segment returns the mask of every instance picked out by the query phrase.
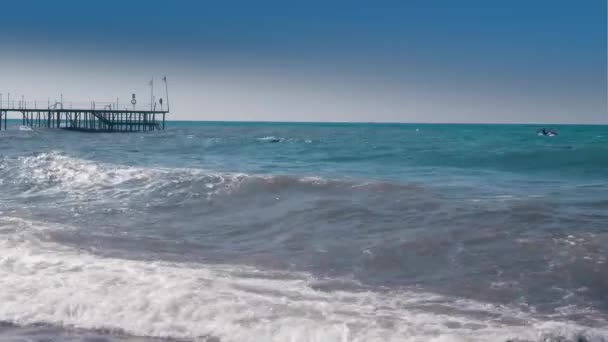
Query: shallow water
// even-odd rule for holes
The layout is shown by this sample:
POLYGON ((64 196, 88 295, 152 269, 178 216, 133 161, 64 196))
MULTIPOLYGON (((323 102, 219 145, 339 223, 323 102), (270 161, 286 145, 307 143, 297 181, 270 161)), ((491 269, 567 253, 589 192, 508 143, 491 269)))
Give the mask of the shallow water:
POLYGON ((0 136, 0 337, 10 341, 171 341, 175 340, 232 341, 607 341, 608 328, 608 126, 558 126, 558 137, 538 137, 535 126, 227 123, 171 123, 165 132, 133 134, 91 134, 53 130, 18 131, 16 123, 0 136))

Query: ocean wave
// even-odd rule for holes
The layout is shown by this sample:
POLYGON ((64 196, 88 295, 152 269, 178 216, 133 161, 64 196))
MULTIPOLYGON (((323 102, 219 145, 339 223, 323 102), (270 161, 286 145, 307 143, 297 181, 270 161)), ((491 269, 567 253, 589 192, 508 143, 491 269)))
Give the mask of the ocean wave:
POLYGON ((285 139, 273 136, 266 136, 264 137, 258 138, 255 140, 262 142, 266 142, 275 143, 283 141, 285 139))
MULTIPOLYGON (((0 236, 0 302, 0 321, 21 325, 44 323, 64 327, 115 331, 131 335, 225 341, 444 341, 606 341, 608 330, 601 328, 590 328, 569 323, 543 320, 516 309, 411 290, 397 290, 382 292, 333 288, 330 292, 319 289, 321 280, 305 273, 277 273, 244 266, 191 263, 149 262, 100 257, 38 238, 36 234, 51 228, 40 223, 19 221, 29 228, 0 236)), ((19 223, 2 218, 4 226, 19 223)))
POLYGON ((219 172, 201 169, 150 167, 146 168, 115 164, 102 163, 70 156, 58 152, 48 152, 11 159, 5 158, 0 161, 0 175, 5 184, 18 187, 22 195, 56 192, 64 192, 75 195, 90 194, 90 191, 96 191, 118 197, 157 192, 169 197, 179 194, 210 197, 220 194, 229 194, 236 190, 242 195, 248 193, 273 192, 291 189, 305 190, 310 189, 344 190, 365 189, 374 191, 409 190, 421 190, 422 186, 413 184, 378 181, 355 181, 330 179, 314 176, 252 174, 229 172, 219 172))

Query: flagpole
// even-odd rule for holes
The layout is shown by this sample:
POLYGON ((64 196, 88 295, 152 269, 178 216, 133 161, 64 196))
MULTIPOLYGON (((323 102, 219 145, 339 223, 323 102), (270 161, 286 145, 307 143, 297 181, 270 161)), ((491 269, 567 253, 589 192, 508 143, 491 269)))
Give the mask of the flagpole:
POLYGON ((153 76, 150 82, 151 90, 151 111, 153 111, 153 106, 154 102, 153 97, 153 86, 154 88, 153 81, 154 81, 153 76))
POLYGON ((167 78, 168 77, 164 76, 163 80, 165 84, 166 96, 167 108, 167 112, 171 111, 170 110, 169 102, 168 87, 168 83, 167 78))

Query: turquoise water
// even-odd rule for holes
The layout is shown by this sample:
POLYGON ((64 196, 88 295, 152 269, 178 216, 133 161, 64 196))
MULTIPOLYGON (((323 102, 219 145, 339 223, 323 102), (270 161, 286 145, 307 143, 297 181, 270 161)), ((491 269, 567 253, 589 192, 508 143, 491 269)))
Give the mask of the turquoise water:
MULTIPOLYGON (((608 168, 608 162, 603 158, 607 153, 608 126, 564 126, 557 129, 563 133, 558 137, 538 137, 535 132, 542 126, 520 125, 432 125, 410 124, 358 124, 218 123, 175 122, 173 127, 187 131, 187 127, 201 127, 205 136, 186 135, 185 148, 204 148, 213 155, 224 157, 223 153, 231 152, 244 162, 235 169, 247 167, 256 172, 300 172, 361 176, 369 176, 390 179, 404 179, 426 168, 434 168, 436 172, 467 170, 482 172, 500 172, 556 178, 604 177, 608 168), (262 143, 273 138, 280 139, 281 144, 267 146, 262 143), (222 129, 222 134, 218 136, 213 135, 214 129, 222 129), (248 143, 255 138, 260 144, 248 143)), ((222 164, 222 157, 215 162, 222 164)))
POLYGON ((538 125, 482 125, 171 122, 163 133, 93 134, 47 129, 20 132, 16 120, 0 135, 0 338, 7 340, 123 340, 280 341, 606 341, 608 320, 608 126, 551 126, 560 134, 555 137, 537 136, 538 125))

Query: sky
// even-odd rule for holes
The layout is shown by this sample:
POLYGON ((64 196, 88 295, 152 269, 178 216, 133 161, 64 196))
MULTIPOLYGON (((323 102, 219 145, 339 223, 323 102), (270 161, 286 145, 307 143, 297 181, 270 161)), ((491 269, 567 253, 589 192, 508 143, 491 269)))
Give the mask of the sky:
POLYGON ((24 0, 1 3, 0 38, 0 92, 5 103, 8 95, 44 106, 63 97, 65 105, 88 107, 93 100, 98 105, 118 102, 120 108, 128 106, 134 92, 140 106, 150 106, 150 80, 153 76, 155 100, 167 97, 162 77, 166 74, 172 120, 409 122, 564 123, 608 124, 607 51, 607 0, 505 0, 297 1, 116 1, 44 1, 24 0))

